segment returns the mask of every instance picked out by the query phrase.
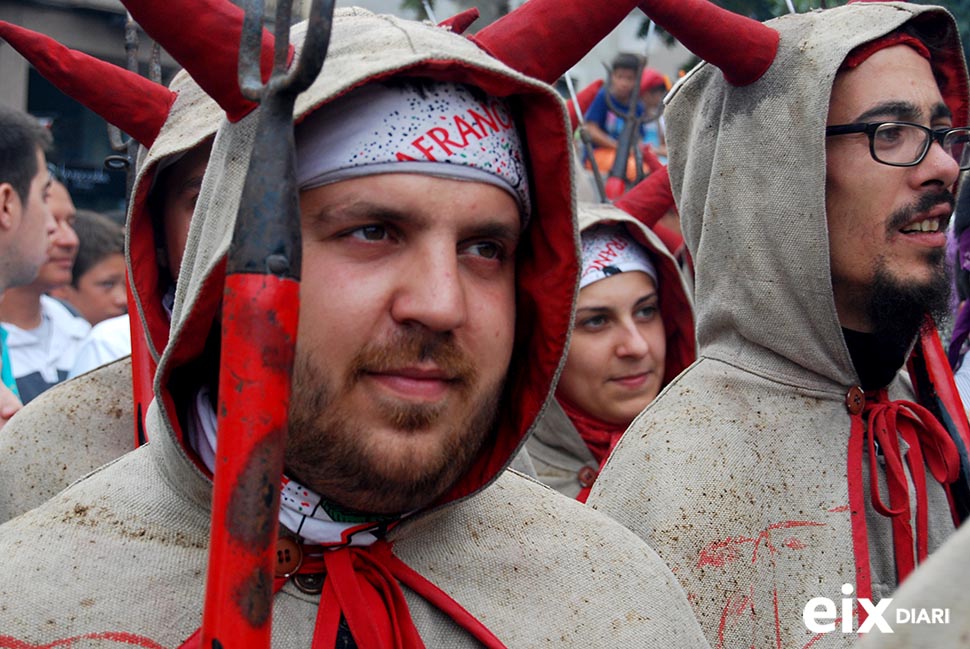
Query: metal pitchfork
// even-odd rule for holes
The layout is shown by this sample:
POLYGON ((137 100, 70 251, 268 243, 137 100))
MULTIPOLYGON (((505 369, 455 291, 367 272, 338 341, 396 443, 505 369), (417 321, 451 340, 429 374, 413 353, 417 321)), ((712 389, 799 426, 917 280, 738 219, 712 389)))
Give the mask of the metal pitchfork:
POLYGON ((330 40, 334 0, 313 0, 306 37, 299 60, 287 71, 292 0, 278 0, 273 71, 267 83, 262 83, 260 64, 263 0, 246 0, 238 76, 243 95, 260 104, 255 140, 228 257, 222 312, 222 348, 220 365, 218 437, 213 494, 210 553, 201 639, 203 649, 257 649, 270 647, 279 500, 298 315, 301 256, 300 216, 295 175, 295 147, 292 116, 296 97, 309 87, 321 69, 330 40))
MULTIPOLYGON (((108 124, 108 131, 109 142, 112 149, 122 155, 112 155, 107 157, 104 162, 106 168, 113 170, 123 170, 127 172, 126 181, 126 204, 130 200, 136 174, 134 168, 134 162, 137 157, 139 143, 132 138, 125 139, 120 129, 114 125, 108 124)), ((138 59, 139 43, 138 26, 132 17, 130 12, 126 12, 125 36, 126 68, 132 72, 139 74, 139 64, 138 59)), ((158 43, 153 43, 149 60, 147 78, 156 83, 161 84, 161 49, 158 43)))

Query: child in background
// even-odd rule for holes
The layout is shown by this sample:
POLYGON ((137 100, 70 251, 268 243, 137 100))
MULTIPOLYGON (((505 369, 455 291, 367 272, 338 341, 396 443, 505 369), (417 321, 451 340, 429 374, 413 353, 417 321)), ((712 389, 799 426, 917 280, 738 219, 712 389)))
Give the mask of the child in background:
POLYGON ((93 326, 104 320, 127 313, 127 301, 125 280, 124 231, 121 226, 99 213, 79 209, 74 224, 80 243, 73 267, 71 284, 51 290, 51 295, 69 304, 93 326))

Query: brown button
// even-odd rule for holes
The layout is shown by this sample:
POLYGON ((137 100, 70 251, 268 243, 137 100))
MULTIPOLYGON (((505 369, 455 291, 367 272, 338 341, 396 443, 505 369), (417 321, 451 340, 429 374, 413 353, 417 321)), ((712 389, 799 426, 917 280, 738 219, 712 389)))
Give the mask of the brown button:
POLYGON ((846 394, 845 402, 848 411, 853 415, 859 414, 864 409, 865 401, 865 396, 863 390, 858 386, 852 386, 846 394))
POLYGON ((293 576, 293 584, 302 592, 313 595, 321 593, 324 581, 324 573, 303 573, 293 576))
POLYGON ((276 562, 275 573, 277 577, 286 577, 296 572, 302 563, 302 551, 299 545, 294 539, 284 536, 277 539, 276 550, 277 560, 276 562))
POLYGON ((598 476, 598 472, 589 466, 585 466, 578 471, 578 481, 583 488, 587 488, 590 487, 598 476))

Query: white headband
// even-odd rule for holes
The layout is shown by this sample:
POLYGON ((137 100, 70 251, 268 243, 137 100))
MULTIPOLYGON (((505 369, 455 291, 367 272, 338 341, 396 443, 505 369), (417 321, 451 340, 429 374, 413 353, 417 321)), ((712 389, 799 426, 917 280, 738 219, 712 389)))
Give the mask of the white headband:
POLYGON ((657 285, 657 273, 646 249, 632 238, 622 225, 607 225, 589 227, 581 233, 582 247, 581 253, 582 265, 582 272, 580 280, 580 289, 600 280, 622 272, 640 271, 646 273, 657 285))
POLYGON ((501 99, 480 95, 477 99, 470 87, 455 83, 441 83, 423 79, 387 84, 376 82, 362 87, 312 113, 296 130, 297 156, 297 183, 302 190, 356 177, 387 173, 419 173, 492 184, 508 192, 517 201, 524 220, 528 218, 530 207, 528 180, 520 138, 507 103, 501 99))

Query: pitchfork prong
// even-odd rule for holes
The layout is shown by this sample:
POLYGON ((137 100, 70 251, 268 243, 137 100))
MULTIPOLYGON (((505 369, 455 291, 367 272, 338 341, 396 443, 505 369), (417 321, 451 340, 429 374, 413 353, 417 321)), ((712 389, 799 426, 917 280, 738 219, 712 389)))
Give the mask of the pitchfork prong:
POLYGON ((289 47, 289 28, 291 23, 292 13, 292 0, 278 0, 277 5, 275 32, 275 43, 273 76, 276 77, 277 73, 281 73, 285 72, 289 47))
POLYGON ((273 73, 268 82, 263 84, 260 68, 264 5, 263 0, 244 0, 245 15, 241 40, 239 78, 241 92, 248 99, 259 102, 267 92, 296 95, 305 90, 315 79, 319 73, 329 44, 335 0, 314 0, 311 6, 307 36, 302 48, 300 57, 287 72, 286 68, 289 49, 289 27, 292 10, 292 0, 279 0, 277 7, 273 73))
POLYGON ((302 49, 300 58, 296 65, 292 68, 287 79, 287 88, 289 92, 300 93, 310 86, 319 74, 328 50, 332 28, 332 24, 335 0, 313 0, 308 18, 307 36, 302 49))
POLYGON ((264 85, 262 81, 260 66, 262 50, 262 33, 264 4, 263 0, 244 0, 242 4, 245 12, 243 21, 239 54, 239 68, 238 75, 241 94, 251 101, 259 102, 262 96, 264 85))

